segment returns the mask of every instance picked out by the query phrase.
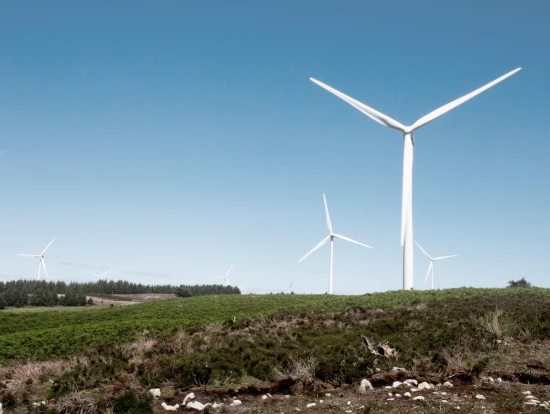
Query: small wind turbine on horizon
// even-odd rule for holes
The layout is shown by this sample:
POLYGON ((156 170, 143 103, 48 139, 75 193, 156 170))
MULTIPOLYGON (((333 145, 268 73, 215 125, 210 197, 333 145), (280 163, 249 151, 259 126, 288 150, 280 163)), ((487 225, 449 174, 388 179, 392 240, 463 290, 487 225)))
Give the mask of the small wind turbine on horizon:
POLYGON ((228 286, 229 284, 228 276, 232 269, 233 269, 234 265, 235 264, 233 264, 224 276, 215 276, 215 278, 217 278, 224 279, 225 283, 224 286, 228 286))
POLYGON ((94 276, 100 279, 102 278, 114 268, 112 267, 108 269, 108 270, 101 274, 97 274, 92 272, 89 272, 89 274, 94 276))
POLYGON ((511 71, 480 88, 437 109, 422 117, 410 126, 406 126, 384 114, 313 78, 310 80, 348 103, 377 122, 387 127, 403 132, 404 144, 402 193, 401 242, 403 249, 403 289, 408 290, 412 289, 414 281, 413 254, 412 196, 412 176, 414 139, 413 133, 417 130, 486 90, 518 72, 521 67, 511 71))
POLYGON ((287 289, 287 294, 291 293, 290 292, 291 287, 292 287, 295 282, 295 279, 294 279, 287 289))
POLYGON ((457 255, 451 255, 432 258, 420 245, 415 239, 415 244, 419 247, 426 257, 430 260, 430 264, 428 268, 428 271, 425 278, 424 282, 425 284, 431 272, 431 290, 435 289, 434 288, 434 261, 440 260, 444 259, 459 256, 457 255))
POLYGON ((54 241, 55 237, 52 240, 41 253, 37 255, 25 254, 18 254, 19 256, 30 257, 35 257, 39 258, 39 263, 37 280, 41 280, 40 279, 41 268, 43 268, 46 275, 47 277, 48 275, 47 270, 45 264, 44 258, 44 254, 50 246, 54 241))
POLYGON ((334 233, 332 227, 327 204, 325 194, 323 194, 324 203, 326 215, 327 226, 330 234, 326 237, 316 246, 303 257, 298 261, 301 262, 306 258, 312 253, 317 250, 325 244, 330 240, 330 256, 329 279, 329 286, 328 293, 332 295, 333 277, 333 266, 334 238, 338 238, 349 242, 363 246, 363 247, 372 248, 371 246, 364 244, 344 236, 334 233))

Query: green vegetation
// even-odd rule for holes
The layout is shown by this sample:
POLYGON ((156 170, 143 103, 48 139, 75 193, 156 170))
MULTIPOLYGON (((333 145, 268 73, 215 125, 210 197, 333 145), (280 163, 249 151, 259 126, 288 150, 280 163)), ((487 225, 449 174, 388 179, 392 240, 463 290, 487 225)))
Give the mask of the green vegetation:
POLYGON ((163 285, 148 285, 136 284, 121 280, 117 282, 104 280, 92 283, 78 283, 52 282, 28 280, 17 280, 19 281, 0 282, 0 309, 7 307, 23 307, 28 305, 36 307, 41 306, 49 307, 56 306, 83 306, 94 304, 86 300, 86 295, 102 296, 109 295, 116 300, 121 300, 121 297, 115 297, 114 294, 131 294, 162 293, 175 294, 182 297, 209 295, 240 294, 240 290, 236 287, 217 285, 183 285, 179 286, 163 285))
MULTIPOLYGON (((152 413, 150 388, 162 388, 163 401, 173 404, 181 401, 181 391, 200 386, 200 391, 246 389, 309 395, 351 384, 367 377, 377 389, 402 379, 399 374, 434 383, 451 378, 456 383, 469 384, 488 375, 516 378, 524 378, 524 382, 550 382, 550 353, 547 343, 550 333, 550 290, 541 288, 491 289, 462 288, 440 291, 400 291, 354 296, 304 295, 226 295, 181 298, 116 308, 92 309, 78 312, 0 313, 0 358, 12 368, 0 368, 0 396, 13 407, 30 407, 29 402, 46 399, 52 412, 93 412, 152 413), (405 368, 408 374, 391 372, 394 366, 405 368), (54 361, 50 359, 68 355, 72 358, 54 361), (11 388, 1 389, 9 380, 11 388)), ((522 405, 521 395, 508 399, 509 393, 494 402, 502 412, 522 405)), ((388 407, 372 401, 364 405, 366 412, 377 412, 388 407)), ((396 405, 390 412, 400 412, 396 405)))
POLYGON ((508 287, 511 288, 527 288, 532 287, 531 283, 527 282, 525 278, 523 278, 516 281, 509 281, 508 283, 508 287))
POLYGON ((487 298, 505 297, 550 297, 550 290, 540 288, 518 289, 484 289, 460 288, 440 291, 399 291, 353 296, 319 295, 225 295, 194 297, 154 302, 122 307, 95 309, 75 313, 54 311, 37 313, 33 312, 17 313, 2 311, 0 321, 0 364, 12 359, 36 358, 40 359, 57 358, 80 353, 89 347, 101 344, 113 345, 134 341, 140 332, 147 330, 152 335, 168 335, 182 329, 209 323, 224 323, 236 318, 241 324, 243 319, 282 313, 297 316, 309 312, 319 313, 333 311, 341 311, 351 307, 376 308, 387 308, 483 296, 487 298))

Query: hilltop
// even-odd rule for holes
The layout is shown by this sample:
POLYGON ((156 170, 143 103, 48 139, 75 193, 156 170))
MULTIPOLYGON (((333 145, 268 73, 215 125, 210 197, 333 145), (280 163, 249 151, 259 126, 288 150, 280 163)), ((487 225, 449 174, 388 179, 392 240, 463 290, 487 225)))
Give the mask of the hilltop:
POLYGON ((526 385, 542 401, 548 398, 545 389, 536 384, 550 384, 550 290, 538 288, 514 289, 480 289, 462 288, 438 291, 400 291, 354 296, 306 295, 228 295, 182 298, 136 304, 132 306, 74 311, 46 311, 34 313, 0 312, 0 392, 5 405, 12 405, 14 412, 98 412, 144 412, 165 412, 160 403, 181 404, 184 396, 192 390, 201 402, 226 402, 222 409, 231 412, 289 412, 296 407, 313 412, 408 412, 434 412, 459 407, 465 412, 481 412, 481 404, 494 412, 521 412, 546 409, 538 405, 524 405, 526 385), (410 379, 435 385, 450 381, 454 388, 417 391, 425 400, 415 400, 386 395, 390 392, 403 395, 406 389, 384 389, 397 381, 410 379), (368 379, 375 389, 359 395, 355 390, 362 379, 368 379), (230 408, 230 397, 238 396, 245 404, 230 408), (161 396, 154 399, 149 392, 150 388, 161 388, 161 396), (119 411, 123 401, 135 408, 119 411), (41 408, 31 404, 47 400, 41 408), (306 409, 305 404, 314 402, 316 406, 306 409), (486 399, 475 399, 481 393, 486 399))

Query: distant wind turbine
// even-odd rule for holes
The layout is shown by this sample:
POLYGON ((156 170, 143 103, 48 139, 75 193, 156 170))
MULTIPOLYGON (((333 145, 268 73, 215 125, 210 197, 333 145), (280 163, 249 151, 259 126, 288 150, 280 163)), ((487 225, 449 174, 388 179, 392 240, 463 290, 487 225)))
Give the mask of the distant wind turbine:
POLYGON ((290 290, 294 283, 295 283, 295 279, 294 279, 287 289, 287 293, 290 293, 290 290))
POLYGON ((108 270, 101 274, 98 274, 91 272, 88 273, 100 279, 102 278, 109 272, 114 268, 112 267, 108 269, 108 270))
POLYGON ((401 247, 403 245, 403 289, 408 290, 412 289, 414 281, 413 268, 413 236, 412 213, 412 183, 413 149, 414 142, 413 133, 420 128, 500 82, 518 72, 522 68, 517 68, 476 90, 441 107, 431 112, 418 120, 410 126, 406 126, 384 114, 313 78, 310 80, 330 92, 342 99, 377 122, 385 126, 402 132, 404 137, 403 182, 402 193, 401 247))
POLYGON ((323 194, 326 216, 326 220, 329 232, 329 235, 325 238, 316 246, 303 257, 298 261, 300 262, 310 255, 312 253, 317 250, 325 244, 330 240, 330 256, 329 279, 329 286, 328 293, 332 295, 333 277, 333 262, 334 238, 337 238, 369 248, 373 248, 372 247, 349 238, 341 235, 336 234, 333 232, 327 204, 325 194, 323 194))
POLYGON ((42 269, 42 266, 47 277, 48 275, 47 270, 45 264, 44 258, 44 254, 46 251, 48 249, 55 239, 55 236, 52 240, 46 247, 42 252, 42 253, 37 255, 25 254, 18 254, 19 256, 30 257, 35 257, 39 258, 39 264, 37 280, 40 280, 41 267, 42 269))
POLYGON ((234 265, 235 264, 233 264, 224 276, 215 276, 215 278, 225 279, 224 280, 225 282, 224 286, 228 286, 229 284, 228 276, 232 269, 233 269, 234 265))
POLYGON ((457 255, 451 255, 432 258, 420 245, 419 243, 415 241, 415 242, 424 254, 430 261, 430 262, 424 283, 426 283, 431 271, 431 288, 433 291, 434 287, 434 261, 440 260, 444 259, 459 256, 457 255))

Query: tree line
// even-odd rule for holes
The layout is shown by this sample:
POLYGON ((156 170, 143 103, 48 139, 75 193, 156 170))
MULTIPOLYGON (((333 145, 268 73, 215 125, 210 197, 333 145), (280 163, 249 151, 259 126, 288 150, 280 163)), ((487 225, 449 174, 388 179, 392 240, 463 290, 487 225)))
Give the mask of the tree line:
POLYGON ((34 306, 84 306, 93 304, 92 300, 85 297, 96 294, 144 294, 148 293, 175 294, 181 297, 185 297, 206 295, 237 294, 241 293, 238 287, 218 285, 182 285, 178 286, 168 285, 151 285, 137 284, 122 280, 116 281, 100 280, 96 282, 79 283, 75 282, 52 281, 19 280, 4 282, 0 281, 0 309, 9 306, 20 307, 29 305, 34 306))

